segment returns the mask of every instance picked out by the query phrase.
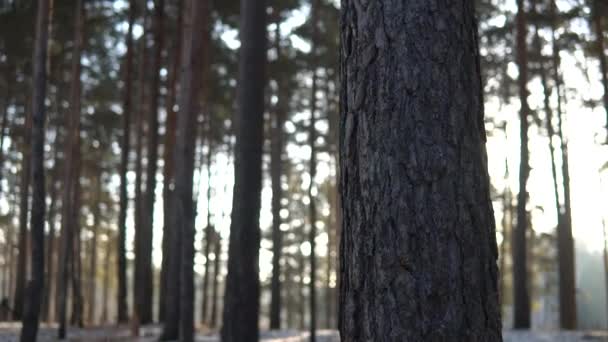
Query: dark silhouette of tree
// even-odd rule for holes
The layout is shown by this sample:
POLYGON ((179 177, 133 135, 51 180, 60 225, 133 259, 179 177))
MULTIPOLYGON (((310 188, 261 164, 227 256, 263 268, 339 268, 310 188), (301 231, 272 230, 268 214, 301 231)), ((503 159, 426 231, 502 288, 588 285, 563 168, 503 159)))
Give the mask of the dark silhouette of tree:
POLYGON ((223 322, 221 337, 223 342, 257 341, 259 337, 259 329, 258 324, 260 287, 258 273, 260 234, 259 222, 263 134, 265 70, 266 58, 266 2, 262 0, 257 2, 241 1, 240 22, 240 33, 241 45, 240 49, 237 103, 235 161, 235 181, 233 193, 232 215, 230 231, 228 269, 224 302, 223 322))
POLYGON ((519 190, 517 198, 517 220, 513 235, 513 277, 514 303, 513 307, 514 313, 514 329, 526 329, 530 327, 530 300, 528 291, 527 254, 528 215, 526 207, 528 200, 527 186, 530 170, 529 162, 528 131, 529 124, 528 120, 530 111, 527 99, 529 93, 527 88, 528 78, 528 57, 526 35, 527 37, 527 15, 524 0, 517 0, 518 9, 516 19, 516 62, 519 70, 518 83, 520 106, 520 151, 519 190))
POLYGON ((126 270, 127 266, 126 255, 126 220, 129 200, 127 190, 128 181, 127 176, 129 165, 130 142, 132 106, 133 72, 134 49, 133 38, 133 29, 135 22, 135 0, 129 0, 128 29, 126 39, 127 52, 124 67, 124 77, 125 83, 124 90, 124 99, 122 113, 122 131, 121 150, 120 173, 120 207, 118 219, 117 260, 117 277, 118 281, 117 302, 117 317, 118 323, 124 323, 128 321, 127 286, 127 279, 126 270))
MULTIPOLYGON (((74 43, 72 57, 70 108, 68 122, 68 134, 65 152, 63 193, 62 206, 62 230, 58 282, 58 338, 63 340, 66 336, 67 316, 67 302, 70 273, 75 273, 79 270, 74 269, 74 256, 79 255, 74 253, 74 241, 80 241, 74 237, 79 233, 76 227, 79 223, 74 219, 78 217, 79 168, 80 140, 80 127, 81 93, 82 89, 81 80, 81 56, 83 40, 83 25, 84 11, 82 0, 77 0, 74 9, 74 43)), ((78 293, 72 284, 73 293, 72 302, 77 301, 78 293)), ((78 313, 73 311, 73 315, 78 313)))
POLYGON ((47 73, 46 68, 48 36, 48 20, 49 4, 48 0, 38 0, 36 27, 36 36, 33 59, 32 124, 32 130, 31 134, 32 140, 31 162, 32 168, 32 210, 30 223, 31 231, 31 280, 27 287, 28 294, 26 298, 25 309, 22 321, 21 342, 35 342, 37 338, 42 297, 44 285, 45 259, 44 251, 45 201, 45 175, 44 168, 45 120, 46 113, 45 104, 47 73))

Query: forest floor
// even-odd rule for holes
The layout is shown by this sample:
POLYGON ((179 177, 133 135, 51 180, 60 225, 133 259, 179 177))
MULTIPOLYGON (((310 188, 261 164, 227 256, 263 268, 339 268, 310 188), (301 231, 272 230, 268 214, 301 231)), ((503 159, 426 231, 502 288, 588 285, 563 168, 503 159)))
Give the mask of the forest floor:
MULTIPOLYGON (((68 336, 70 342, 148 342, 157 341, 161 329, 157 326, 149 326, 141 328, 139 338, 132 338, 130 331, 127 327, 113 327, 104 327, 80 329, 70 329, 68 336)), ((608 341, 608 332, 570 332, 506 331, 504 337, 504 342, 585 342, 608 341)), ((262 342, 304 342, 308 340, 308 334, 293 330, 262 332, 262 342)), ((0 342, 18 342, 20 323, 0 323, 0 342)), ((56 341, 56 327, 45 325, 41 328, 39 342, 47 342, 56 341)), ((323 330, 318 332, 318 342, 340 342, 336 331, 323 330)), ((219 342, 217 336, 211 335, 198 335, 197 342, 219 342)))

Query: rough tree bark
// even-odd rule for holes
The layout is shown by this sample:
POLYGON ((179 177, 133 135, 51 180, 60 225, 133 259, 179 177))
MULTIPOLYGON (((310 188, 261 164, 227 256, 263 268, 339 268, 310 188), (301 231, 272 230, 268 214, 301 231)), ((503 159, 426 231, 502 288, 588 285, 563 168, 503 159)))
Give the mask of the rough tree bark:
POLYGON ((83 41, 82 33, 84 12, 82 0, 76 0, 75 8, 74 44, 72 58, 70 105, 69 117, 67 121, 68 137, 66 141, 62 206, 62 231, 57 290, 58 294, 58 339, 64 339, 66 335, 67 315, 67 300, 70 276, 69 266, 73 259, 74 235, 76 234, 75 227, 78 223, 73 219, 77 216, 74 212, 77 205, 77 189, 79 173, 78 167, 79 151, 81 96, 81 53, 83 41))
POLYGON ((474 2, 462 0, 439 4, 429 1, 369 2, 365 5, 355 0, 342 0, 342 16, 340 152, 343 216, 341 253, 340 332, 343 341, 502 341, 497 278, 497 249, 485 146, 486 137, 474 2))
POLYGON ((258 275, 258 267, 260 239, 259 217, 260 205, 263 133, 266 50, 266 0, 259 1, 241 1, 240 36, 241 40, 237 102, 235 161, 235 181, 233 193, 232 214, 229 244, 228 270, 224 303, 223 324, 221 331, 222 342, 258 341, 259 329, 258 325, 260 285, 258 275))
POLYGON ((516 19, 516 61, 519 71, 518 81, 520 105, 520 150, 519 189, 517 200, 517 222, 512 236, 513 240, 512 246, 513 256, 514 328, 519 329, 525 329, 530 328, 530 304, 528 284, 527 259, 527 249, 528 215, 526 207, 528 199, 527 187, 526 187, 530 171, 529 161, 528 130, 529 106, 527 100, 529 93, 527 89, 528 77, 528 62, 526 37, 527 33, 527 24, 525 4, 525 0, 517 0, 518 9, 516 19))
POLYGON ((31 251, 31 279, 28 285, 28 295, 26 300, 22 323, 21 342, 35 342, 37 338, 41 302, 44 285, 44 232, 45 210, 44 149, 44 141, 46 82, 47 77, 46 64, 48 37, 48 18, 49 4, 48 0, 40 0, 38 3, 36 25, 36 38, 33 59, 33 72, 32 113, 32 151, 31 155, 32 175, 32 210, 30 223, 32 244, 31 251))
POLYGON ((127 279, 126 270, 127 266, 126 255, 126 221, 129 201, 127 190, 128 183, 127 176, 129 163, 131 119, 132 112, 133 64, 134 57, 133 30, 135 19, 135 0, 129 0, 128 29, 126 39, 127 50, 124 71, 125 84, 124 89, 124 98, 122 118, 122 128, 123 134, 121 142, 120 183, 119 194, 120 192, 120 204, 118 226, 117 251, 117 276, 118 282, 117 299, 117 317, 118 323, 124 323, 128 321, 127 286, 127 279))

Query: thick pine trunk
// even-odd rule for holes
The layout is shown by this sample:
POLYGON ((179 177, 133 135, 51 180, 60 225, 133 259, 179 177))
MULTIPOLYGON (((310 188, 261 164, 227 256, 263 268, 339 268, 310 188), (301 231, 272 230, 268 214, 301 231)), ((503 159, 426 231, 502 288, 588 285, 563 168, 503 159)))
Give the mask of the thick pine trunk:
MULTIPOLYGON (((79 179, 79 155, 81 96, 81 53, 83 41, 82 35, 84 11, 82 0, 77 0, 75 6, 74 44, 73 51, 71 77, 70 112, 68 120, 68 138, 66 142, 64 169, 64 189, 62 203, 62 227, 61 246, 59 263, 58 286, 58 338, 63 340, 66 336, 67 320, 67 299, 70 280, 69 265, 73 263, 75 235, 78 233, 76 227, 78 223, 74 218, 78 216, 78 209, 77 198, 79 179)), ((78 299, 77 293, 73 294, 73 301, 78 299)), ((75 293, 77 289, 73 289, 75 293)))
POLYGON ((30 224, 32 234, 31 261, 31 280, 28 286, 28 291, 22 323, 21 342, 36 342, 39 323, 39 316, 44 285, 44 236, 45 202, 44 155, 44 140, 46 81, 47 77, 46 70, 46 62, 48 38, 48 18, 49 4, 48 0, 40 0, 38 4, 36 26, 36 38, 33 59, 33 73, 32 114, 32 152, 31 156, 32 174, 32 210, 30 224))
POLYGON ((342 341, 502 341, 498 298, 497 249, 485 146, 486 139, 474 2, 461 0, 439 6, 429 1, 402 1, 382 6, 381 2, 368 2, 366 7, 354 0, 343 0, 342 5, 342 48, 341 133, 340 150, 343 221, 341 256, 340 329, 342 341))
POLYGON ((120 194, 120 203, 118 227, 117 252, 117 277, 118 281, 117 300, 117 317, 118 323, 124 323, 128 321, 127 288, 127 279, 126 270, 127 266, 126 255, 126 221, 129 201, 127 189, 128 183, 127 176, 129 163, 131 119, 132 112, 133 64, 134 57, 133 30, 135 19, 135 0, 129 0, 128 29, 126 39, 127 50, 124 73, 125 81, 122 126, 123 135, 121 143, 120 184, 119 192, 120 194))
POLYGON ((241 11, 239 71, 237 103, 235 161, 235 181, 233 193, 232 214, 229 244, 228 269, 221 336, 224 342, 258 341, 259 329, 258 325, 260 285, 258 276, 260 236, 259 219, 261 186, 264 107, 265 72, 266 56, 266 1, 241 1, 241 11))
POLYGON ((518 11, 516 18, 516 60, 519 71, 518 82, 520 105, 520 151, 519 190, 517 198, 517 221, 512 238, 513 261, 514 319, 514 329, 525 329, 530 328, 530 309, 529 286, 527 266, 527 243, 526 238, 528 231, 528 213, 526 207, 528 201, 527 184, 530 171, 529 160, 528 133, 528 126, 529 108, 527 100, 529 93, 527 89, 528 77, 527 37, 527 24, 525 4, 525 0, 517 0, 518 11))

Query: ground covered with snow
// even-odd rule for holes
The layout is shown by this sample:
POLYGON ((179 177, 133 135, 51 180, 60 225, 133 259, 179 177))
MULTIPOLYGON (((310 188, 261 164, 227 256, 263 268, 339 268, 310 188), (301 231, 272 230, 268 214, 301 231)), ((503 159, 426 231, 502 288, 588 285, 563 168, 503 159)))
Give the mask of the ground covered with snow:
MULTIPOLYGON (((157 326, 148 326, 141 329, 139 338, 133 338, 128 327, 104 327, 81 329, 70 329, 68 337, 70 342, 148 342, 157 341, 161 329, 157 326)), ((505 331, 505 342, 585 342, 608 341, 608 332, 571 332, 505 331)), ((269 342, 304 342, 308 340, 308 334, 292 330, 262 332, 262 341, 269 342)), ((0 323, 0 342, 17 342, 20 328, 19 323, 0 323)), ((45 342, 56 341, 56 327, 46 325, 41 328, 39 342, 45 342)), ((319 331, 317 341, 322 342, 340 342, 336 331, 319 331)), ((200 334, 196 340, 200 342, 219 342, 217 336, 210 334, 200 334)))

